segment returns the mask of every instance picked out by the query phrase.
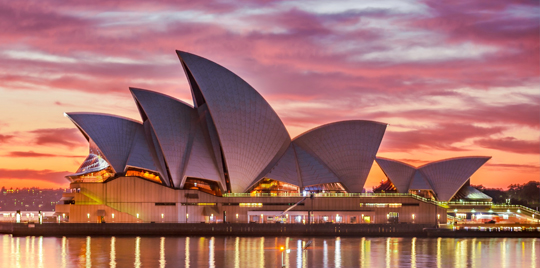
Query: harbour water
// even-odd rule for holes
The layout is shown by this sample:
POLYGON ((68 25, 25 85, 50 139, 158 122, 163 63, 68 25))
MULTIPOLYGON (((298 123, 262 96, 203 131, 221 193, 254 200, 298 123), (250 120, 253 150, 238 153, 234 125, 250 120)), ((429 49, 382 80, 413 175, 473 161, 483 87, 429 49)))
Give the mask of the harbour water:
POLYGON ((196 267, 280 267, 282 260, 281 246, 291 251, 283 254, 283 262, 288 267, 483 267, 540 267, 540 238, 426 238, 322 237, 311 238, 305 237, 32 237, 13 237, 9 235, 0 235, 0 267, 196 267), (309 240, 313 243, 305 250, 301 250, 309 240))

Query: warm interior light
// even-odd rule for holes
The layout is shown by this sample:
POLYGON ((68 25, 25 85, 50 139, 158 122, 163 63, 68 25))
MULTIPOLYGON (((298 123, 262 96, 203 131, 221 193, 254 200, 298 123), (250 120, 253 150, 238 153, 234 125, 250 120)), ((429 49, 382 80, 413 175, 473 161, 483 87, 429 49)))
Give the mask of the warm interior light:
POLYGON ((285 249, 282 245, 280 248, 280 251, 283 251, 285 249))
POLYGON ((137 218, 139 218, 139 213, 136 214, 137 218))
POLYGON ((238 219, 239 215, 240 214, 236 214, 236 218, 238 219))
POLYGON ((415 217, 415 214, 412 214, 412 218, 414 221, 415 217))
POLYGON ((440 219, 440 214, 437 214, 437 218, 440 219))
POLYGON ((114 217, 114 213, 112 213, 112 217, 114 220, 115 215, 114 217))
POLYGON ((90 218, 90 213, 87 213, 87 218, 90 218))
POLYGON ((161 218, 164 218, 164 214, 161 214, 161 218))

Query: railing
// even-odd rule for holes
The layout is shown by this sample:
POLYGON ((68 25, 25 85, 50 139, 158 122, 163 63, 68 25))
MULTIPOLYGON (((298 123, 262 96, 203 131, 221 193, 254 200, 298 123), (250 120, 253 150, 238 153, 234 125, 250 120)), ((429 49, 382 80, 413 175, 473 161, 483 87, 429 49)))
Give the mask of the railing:
MULTIPOLYGON (((314 196, 317 197, 410 197, 415 195, 407 193, 315 193, 314 196)), ((311 193, 306 193, 305 195, 301 193, 278 193, 280 194, 274 193, 224 193, 222 197, 303 197, 311 195, 311 193)))
POLYGON ((493 202, 468 202, 460 201, 458 202, 437 202, 441 205, 448 206, 480 206, 478 205, 487 206, 492 206, 493 204, 493 202))
POLYGON ((532 214, 540 214, 540 212, 525 206, 521 205, 492 205, 492 208, 505 209, 518 209, 526 211, 532 214))
MULTIPOLYGON (((407 193, 316 193, 311 195, 315 197, 330 197, 334 198, 338 197, 410 197, 420 201, 441 206, 440 202, 439 202, 413 194, 407 193)), ((305 195, 301 193, 239 193, 225 193, 222 197, 303 197, 310 196, 311 194, 310 192, 305 195)))

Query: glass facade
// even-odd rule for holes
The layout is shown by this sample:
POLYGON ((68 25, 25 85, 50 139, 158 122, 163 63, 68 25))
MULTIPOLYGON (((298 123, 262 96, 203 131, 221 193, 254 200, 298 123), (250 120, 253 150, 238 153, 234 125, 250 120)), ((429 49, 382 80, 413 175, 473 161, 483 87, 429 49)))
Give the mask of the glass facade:
POLYGON ((110 166, 103 156, 103 155, 99 149, 91 139, 89 142, 89 154, 76 172, 76 174, 82 174, 94 172, 103 170, 110 166))
POLYGON ((104 169, 99 171, 94 172, 86 173, 79 175, 75 174, 67 177, 71 182, 103 182, 110 178, 114 177, 115 174, 111 167, 108 167, 104 169))
POLYGON ((304 191, 311 193, 347 193, 347 192, 343 186, 339 183, 324 183, 326 184, 322 184, 312 185, 304 187, 304 191))
POLYGON ((197 190, 217 196, 221 196, 222 192, 217 182, 198 178, 187 177, 189 178, 186 178, 186 182, 184 184, 184 188, 182 189, 192 189, 197 190))
POLYGON ((409 193, 417 195, 428 199, 435 200, 437 199, 435 197, 432 190, 409 190, 409 193))
POLYGON ((251 192, 252 193, 256 194, 257 193, 299 193, 299 187, 292 184, 287 183, 267 178, 263 178, 260 182, 256 184, 251 192))
POLYGON ((132 168, 128 168, 125 175, 127 177, 138 177, 142 178, 159 183, 161 183, 161 180, 159 174, 154 172, 140 169, 132 168))

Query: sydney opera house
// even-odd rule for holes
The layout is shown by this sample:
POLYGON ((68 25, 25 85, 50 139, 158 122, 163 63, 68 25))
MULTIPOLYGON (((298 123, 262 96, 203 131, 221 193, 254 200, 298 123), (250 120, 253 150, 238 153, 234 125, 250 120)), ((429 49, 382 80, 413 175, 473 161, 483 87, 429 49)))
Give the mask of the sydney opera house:
POLYGON ((385 123, 362 120, 335 122, 314 128, 292 139, 278 115, 259 93, 245 81, 227 69, 207 59, 186 52, 176 51, 191 88, 193 105, 160 93, 143 89, 129 88, 140 115, 140 121, 107 114, 91 113, 65 113, 89 143, 89 154, 77 171, 69 176, 72 192, 64 194, 60 203, 56 207, 57 215, 68 222, 227 222, 347 223, 351 224, 399 222, 416 223, 446 223, 448 206, 440 205, 455 202, 490 202, 491 198, 471 187, 468 179, 491 157, 463 157, 443 160, 416 167, 398 161, 375 157, 387 127, 385 123), (364 184, 375 160, 389 179, 373 193, 365 193, 364 184))

